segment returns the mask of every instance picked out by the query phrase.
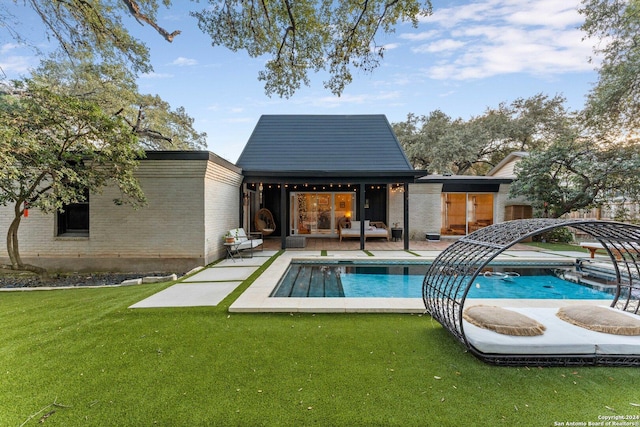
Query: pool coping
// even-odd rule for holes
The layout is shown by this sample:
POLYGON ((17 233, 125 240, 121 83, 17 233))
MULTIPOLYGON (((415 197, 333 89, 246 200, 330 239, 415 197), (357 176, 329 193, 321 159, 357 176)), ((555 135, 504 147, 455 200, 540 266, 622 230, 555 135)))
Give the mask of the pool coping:
MULTIPOLYGON (((380 262, 388 260, 393 262, 406 261, 414 262, 418 259, 431 262, 437 256, 416 256, 409 253, 395 253, 391 256, 378 256, 372 257, 362 251, 349 251, 335 252, 326 256, 287 251, 280 255, 229 307, 229 312, 244 313, 270 312, 347 313, 403 313, 424 314, 426 310, 422 298, 274 298, 269 296, 288 267, 292 260, 353 260, 374 259, 380 262)), ((563 300, 511 299, 466 299, 465 306, 483 304, 487 305, 539 307, 559 307, 576 304, 588 304, 601 305, 609 300, 563 300)), ((575 257, 559 254, 550 257, 548 252, 541 252, 539 256, 508 251, 495 260, 500 261, 537 262, 543 263, 564 262, 575 257)))

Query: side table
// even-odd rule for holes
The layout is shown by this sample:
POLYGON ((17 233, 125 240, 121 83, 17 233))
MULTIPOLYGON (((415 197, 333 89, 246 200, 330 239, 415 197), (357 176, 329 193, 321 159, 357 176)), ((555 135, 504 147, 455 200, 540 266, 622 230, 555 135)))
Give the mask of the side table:
POLYGON ((397 241, 402 240, 403 233, 403 229, 401 228, 391 228, 391 236, 393 241, 397 241))
POLYGON ((226 243, 225 241, 224 245, 226 249, 227 253, 226 259, 231 259, 235 264, 236 255, 233 253, 237 254, 238 253, 237 249, 241 242, 236 242, 226 243))

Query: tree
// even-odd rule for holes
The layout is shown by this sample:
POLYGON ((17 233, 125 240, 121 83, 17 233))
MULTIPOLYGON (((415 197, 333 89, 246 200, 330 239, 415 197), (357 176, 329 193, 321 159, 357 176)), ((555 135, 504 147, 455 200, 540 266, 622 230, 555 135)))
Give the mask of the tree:
POLYGON ((104 112, 96 103, 74 96, 56 93, 32 80, 25 80, 6 87, 0 94, 0 151, 2 158, 0 165, 0 205, 13 204, 14 217, 7 232, 7 249, 10 260, 9 269, 30 271, 45 275, 46 271, 39 267, 25 264, 20 257, 18 231, 26 206, 35 207, 46 213, 63 210, 65 205, 83 201, 87 191, 97 192, 110 181, 118 186, 123 196, 115 203, 130 203, 135 206, 144 203, 144 196, 134 176, 134 171, 142 154, 135 136, 122 118, 104 112))
POLYGON ((590 125, 604 134, 616 133, 620 137, 636 132, 640 125, 640 0, 583 0, 580 11, 585 17, 585 22, 581 27, 587 35, 598 39, 598 45, 594 47, 594 52, 602 57, 599 73, 599 80, 590 93, 588 97, 585 113, 590 125))
POLYGON ((502 103, 496 108, 488 108, 483 115, 477 116, 465 121, 461 118, 453 119, 438 109, 427 116, 418 116, 409 114, 406 122, 394 123, 393 127, 413 166, 443 173, 480 175, 485 173, 512 152, 533 150, 542 148, 571 130, 572 125, 576 119, 576 115, 563 107, 566 100, 558 95, 551 98, 547 95, 539 94, 527 99, 519 98, 510 104, 502 103))
POLYGON ((639 201, 640 187, 637 177, 640 172, 640 147, 636 144, 614 144, 599 146, 594 144, 593 140, 580 136, 576 132, 573 136, 555 141, 547 149, 534 152, 520 161, 516 168, 518 178, 511 184, 510 197, 524 196, 542 216, 558 217, 575 210, 601 206, 614 196, 623 195, 635 201, 639 201))
MULTIPOLYGON (((310 0, 269 2, 254 0, 209 0, 209 8, 191 13, 197 18, 200 29, 210 35, 214 46, 224 46, 234 51, 243 50, 252 57, 266 57, 265 69, 259 73, 258 79, 265 81, 265 93, 289 97, 303 84, 309 85, 309 73, 326 70, 330 76, 324 85, 338 96, 352 80, 351 68, 369 72, 378 66, 385 49, 375 42, 378 32, 391 33, 398 22, 409 21, 417 27, 418 18, 432 13, 430 0, 369 0, 365 1, 351 0, 336 2, 328 0, 310 0)), ((179 30, 169 32, 157 24, 157 16, 160 0, 22 0, 38 14, 49 32, 72 58, 125 59, 137 73, 151 71, 148 48, 141 41, 134 39, 126 29, 125 18, 133 17, 140 23, 147 23, 169 42, 180 34, 179 30)), ((11 30, 9 6, 0 6, 0 24, 11 30)), ((171 6, 171 0, 161 0, 165 7, 171 6)))
POLYGON ((172 111, 169 104, 158 96, 140 94, 134 76, 123 64, 105 62, 98 64, 83 62, 77 63, 58 57, 43 61, 38 69, 33 72, 33 79, 43 85, 58 93, 74 96, 96 103, 103 111, 120 117, 129 125, 132 132, 137 135, 140 145, 147 150, 186 150, 199 149, 206 146, 206 133, 197 132, 193 127, 193 121, 182 106, 172 111))

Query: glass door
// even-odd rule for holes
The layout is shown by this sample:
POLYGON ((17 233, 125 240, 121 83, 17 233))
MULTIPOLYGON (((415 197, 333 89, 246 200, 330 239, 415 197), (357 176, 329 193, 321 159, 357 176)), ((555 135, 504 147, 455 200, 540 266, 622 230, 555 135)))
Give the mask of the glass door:
POLYGON ((339 219, 344 217, 350 218, 354 215, 355 197, 354 193, 346 193, 326 192, 318 193, 296 192, 291 194, 290 198, 291 214, 290 234, 306 234, 316 236, 329 236, 333 237, 337 236, 337 223, 339 219))

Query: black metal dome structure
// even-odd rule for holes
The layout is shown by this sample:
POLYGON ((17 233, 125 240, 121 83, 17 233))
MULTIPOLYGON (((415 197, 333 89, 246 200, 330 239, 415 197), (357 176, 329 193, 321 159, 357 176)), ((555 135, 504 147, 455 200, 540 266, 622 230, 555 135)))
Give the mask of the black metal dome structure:
MULTIPOLYGON (((638 314, 640 310, 640 227, 624 223, 595 220, 568 220, 543 218, 508 221, 486 227, 461 238, 452 244, 437 257, 426 273, 423 284, 423 299, 427 312, 477 356, 489 362, 500 363, 500 360, 492 360, 473 348, 465 335, 463 323, 463 310, 468 293, 476 278, 490 262, 507 249, 528 238, 559 227, 570 227, 588 234, 600 243, 609 255, 615 274, 617 285, 617 290, 611 306, 621 310, 638 314)), ((561 356, 558 360, 537 361, 541 364, 568 364, 561 356)), ((633 364, 640 364, 640 355, 638 355, 633 364)), ((518 362, 528 362, 521 355, 518 362)), ((597 364, 608 364, 605 359, 597 364)))

